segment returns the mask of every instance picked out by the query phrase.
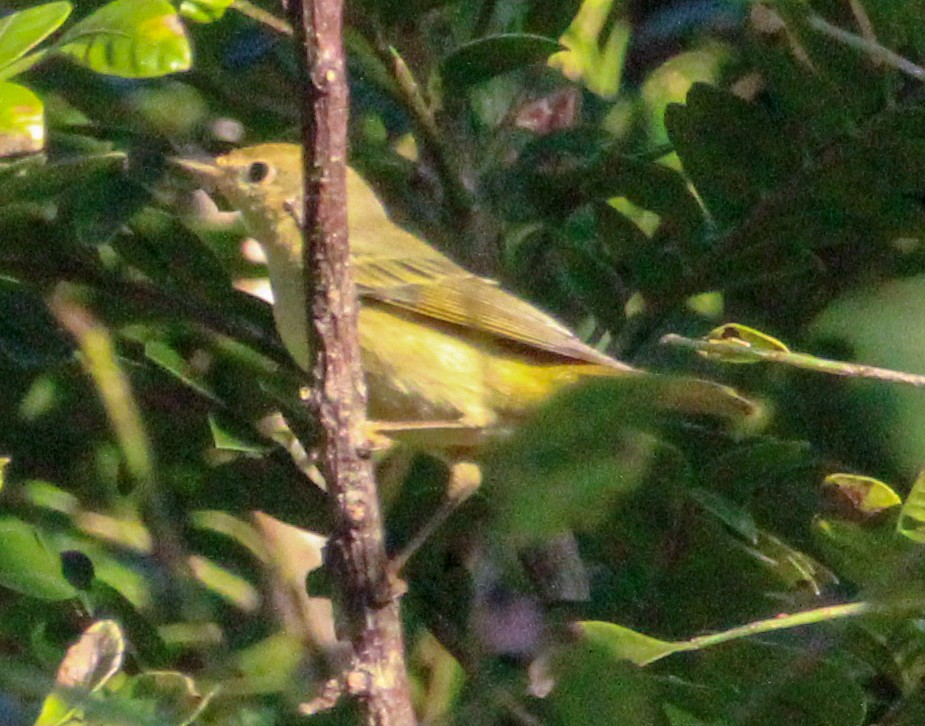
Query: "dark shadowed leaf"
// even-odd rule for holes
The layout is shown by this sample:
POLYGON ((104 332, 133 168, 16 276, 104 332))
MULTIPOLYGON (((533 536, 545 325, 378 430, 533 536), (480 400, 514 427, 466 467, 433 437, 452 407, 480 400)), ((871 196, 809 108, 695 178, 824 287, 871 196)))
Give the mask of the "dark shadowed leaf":
POLYGON ((528 34, 507 34, 481 38, 458 48, 442 61, 441 70, 447 92, 453 92, 488 80, 492 78, 520 67, 545 61, 547 57, 561 49, 560 44, 554 39, 528 34))

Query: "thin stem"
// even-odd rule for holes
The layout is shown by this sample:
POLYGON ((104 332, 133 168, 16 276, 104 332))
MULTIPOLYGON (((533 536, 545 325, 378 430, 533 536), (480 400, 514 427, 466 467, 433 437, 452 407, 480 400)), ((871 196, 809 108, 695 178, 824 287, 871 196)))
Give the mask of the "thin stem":
POLYGON ((254 5, 246 0, 234 0, 231 7, 246 16, 270 28, 279 33, 289 36, 293 36, 293 29, 286 21, 259 7, 254 5))
POLYGON ((744 358, 756 361, 770 362, 832 375, 845 377, 873 379, 919 387, 925 386, 925 376, 866 365, 831 360, 805 354, 743 346, 743 344, 687 338, 676 334, 667 334, 661 338, 661 343, 692 349, 718 359, 726 358, 740 361, 744 358))
POLYGON ((875 40, 857 35, 831 24, 817 15, 811 15, 807 20, 809 27, 842 43, 847 46, 861 51, 870 56, 873 61, 887 65, 919 81, 925 82, 925 69, 882 45, 875 40))

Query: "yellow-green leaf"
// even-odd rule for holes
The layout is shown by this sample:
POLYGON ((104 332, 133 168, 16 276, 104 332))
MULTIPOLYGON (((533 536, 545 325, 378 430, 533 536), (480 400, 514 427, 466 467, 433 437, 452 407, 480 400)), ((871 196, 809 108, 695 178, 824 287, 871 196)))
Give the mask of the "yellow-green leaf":
POLYGON ((165 0, 116 0, 101 8, 71 28, 60 41, 57 49, 82 65, 101 73, 130 78, 150 78, 188 70, 192 61, 192 52, 182 21, 172 5, 165 0))
POLYGON ((627 660, 639 666, 643 666, 679 651, 691 649, 686 643, 663 641, 616 624, 599 621, 585 621, 578 624, 582 635, 591 642, 603 647, 618 660, 627 660))
POLYGON ((232 5, 233 0, 183 0, 180 5, 180 12, 181 16, 197 23, 206 24, 214 22, 221 19, 228 7, 232 5))
POLYGON ((834 473, 827 476, 823 482, 823 487, 828 489, 832 492, 837 492, 840 502, 845 502, 853 512, 866 518, 878 515, 884 511, 901 504, 902 500, 890 486, 881 481, 871 477, 842 473, 834 473))
POLYGON ((40 98, 26 87, 8 82, 0 82, 0 157, 36 152, 43 148, 45 139, 44 106, 40 98))
POLYGON ((0 19, 0 78, 10 77, 4 72, 11 64, 19 59, 57 29, 65 21, 72 9, 69 2, 52 2, 17 12, 0 19))
MULTIPOLYGON (((709 332, 704 338, 707 342, 739 345, 745 348, 785 353, 789 352, 789 348, 781 341, 757 330, 737 323, 727 323, 716 328, 709 332)), ((708 358, 720 360, 726 363, 751 363, 758 362, 754 358, 746 356, 739 356, 726 352, 700 351, 701 355, 708 358)))
POLYGON ((897 531, 908 539, 920 544, 925 543, 925 468, 918 475, 902 507, 897 525, 897 531))

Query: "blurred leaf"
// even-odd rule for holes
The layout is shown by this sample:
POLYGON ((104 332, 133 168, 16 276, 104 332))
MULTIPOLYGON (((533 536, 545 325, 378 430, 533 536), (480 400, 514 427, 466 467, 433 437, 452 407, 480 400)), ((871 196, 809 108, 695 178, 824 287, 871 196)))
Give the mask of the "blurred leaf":
POLYGON ((40 98, 26 87, 8 82, 0 82, 0 157, 36 152, 43 148, 45 140, 44 106, 40 98))
POLYGON ((193 679, 179 672, 167 671, 149 671, 135 676, 120 695, 130 699, 135 714, 147 723, 158 724, 165 726, 186 726, 196 720, 214 696, 215 690, 204 696, 200 694, 193 679))
POLYGON ((32 525, 11 517, 2 517, 0 521, 0 585, 14 590, 25 595, 46 600, 64 600, 76 597, 77 592, 62 574, 60 558, 46 547, 38 531, 32 525))
POLYGON ((64 191, 91 186, 95 178, 118 171, 125 165, 126 155, 120 152, 84 156, 42 165, 39 160, 30 160, 8 174, 0 174, 0 205, 26 201, 45 202, 64 191))
POLYGON ((810 658, 802 647, 789 648, 753 640, 745 640, 710 649, 689 658, 679 658, 674 661, 680 665, 668 689, 670 700, 686 708, 699 717, 742 726, 861 726, 865 721, 867 704, 864 692, 847 666, 835 659, 829 660, 821 656, 810 658))
POLYGON ((72 361, 73 345, 52 317, 41 297, 29 287, 0 277, 0 357, 4 357, 25 369, 45 368, 66 363, 72 361))
POLYGON ((730 501, 718 493, 703 488, 693 488, 687 493, 690 498, 713 515, 746 541, 754 545, 758 544, 759 530, 752 516, 743 508, 730 501))
POLYGON ((166 646, 149 614, 142 611, 117 590, 96 577, 91 584, 90 590, 86 594, 93 607, 95 616, 112 618, 119 623, 131 645, 133 655, 145 666, 162 666, 168 659, 169 654, 166 646))
POLYGON ((165 0, 114 0, 71 27, 57 44, 58 51, 71 57, 79 63, 97 72, 128 78, 151 78, 187 70, 191 67, 192 53, 182 22, 171 4, 165 0))
POLYGON ((596 639, 585 638, 580 643, 555 650, 549 657, 549 669, 556 685, 548 697, 552 712, 550 723, 560 726, 575 724, 645 724, 649 726, 668 726, 669 722, 659 705, 664 693, 662 683, 628 662, 621 662, 610 653, 607 645, 596 639))
POLYGON ((769 570, 790 590, 809 592, 814 597, 818 598, 839 583, 838 577, 825 566, 808 554, 795 548, 778 538, 766 532, 759 532, 757 540, 753 546, 746 549, 755 556, 760 564, 769 570))
POLYGON ((641 381, 618 380, 574 388, 546 405, 516 432, 513 437, 486 457, 484 491, 492 503, 494 524, 507 540, 522 543, 536 542, 573 528, 593 530, 620 498, 640 485, 658 450, 658 442, 632 427, 651 421, 658 411, 651 404, 656 387, 641 381))
POLYGON ((686 106, 670 105, 666 112, 665 123, 676 152, 711 213, 723 224, 738 220, 768 192, 784 186, 798 170, 800 159, 793 145, 786 142, 767 115, 758 107, 714 86, 695 84, 688 94, 686 106))
POLYGON ((561 44, 567 48, 549 59, 549 65, 560 70, 566 77, 575 82, 583 82, 590 91, 604 98, 612 98, 620 88, 625 55, 629 44, 630 32, 629 24, 614 19, 606 38, 601 40, 614 0, 584 0, 575 18, 560 39, 561 44))
POLYGON ((234 0, 182 0, 179 10, 181 16, 198 23, 205 24, 211 23, 221 19, 228 8, 233 4, 234 0))
POLYGON ((875 517, 892 508, 899 505, 903 502, 893 489, 883 482, 873 478, 859 475, 839 473, 834 473, 827 476, 823 482, 822 486, 838 492, 840 496, 850 504, 851 511, 865 518, 875 517))
POLYGON ((899 519, 897 523, 897 532, 907 538, 919 544, 925 543, 925 468, 918 475, 900 511, 899 519))
POLYGON ((145 357, 173 375, 183 383, 211 401, 216 402, 220 400, 201 377, 185 359, 165 342, 161 340, 152 340, 145 343, 145 357))
POLYGON ((237 608, 244 613, 253 614, 261 605, 261 596, 258 590, 248 581, 226 568, 207 558, 197 555, 189 558, 189 567, 195 579, 203 586, 237 608))
POLYGON ((209 413, 209 425, 215 447, 220 450, 227 451, 233 451, 258 455, 265 454, 274 447, 256 434, 253 428, 242 424, 227 417, 222 417, 215 413, 209 413))
POLYGON ((35 726, 58 726, 66 721, 69 715, 75 715, 80 722, 81 702, 92 693, 101 689, 121 668, 125 652, 125 642, 121 629, 115 621, 103 620, 95 623, 85 630, 78 641, 69 648, 57 672, 54 692, 47 697, 35 726))
POLYGON ((813 529, 819 549, 823 552, 828 562, 844 577, 863 587, 885 589, 895 588, 900 593, 913 596, 913 589, 920 590, 917 578, 900 578, 897 582, 897 573, 914 567, 917 559, 913 544, 907 540, 897 538, 894 522, 890 518, 885 522, 863 524, 831 518, 818 517, 813 523, 813 529))
POLYGON ((552 39, 540 36, 524 34, 508 34, 481 38, 461 46, 448 55, 441 63, 441 74, 446 87, 444 92, 453 93, 521 67, 543 61, 561 48, 560 44, 552 39))
MULTIPOLYGON (((0 81, 12 76, 8 70, 10 66, 61 26, 72 11, 70 2, 51 2, 10 14, 0 19, 0 81)), ((0 109, 4 104, 0 103, 0 109)))
POLYGON ((174 216, 146 206, 129 219, 128 231, 115 239, 113 245, 124 258, 158 283, 173 288, 182 293, 195 289, 225 300, 233 294, 229 275, 213 251, 174 216))

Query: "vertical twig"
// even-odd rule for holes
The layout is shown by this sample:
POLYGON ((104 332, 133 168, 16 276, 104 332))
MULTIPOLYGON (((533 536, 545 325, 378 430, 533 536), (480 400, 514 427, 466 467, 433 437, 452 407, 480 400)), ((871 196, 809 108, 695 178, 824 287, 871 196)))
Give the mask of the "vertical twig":
POLYGON ((346 167, 348 96, 343 39, 343 0, 287 0, 290 20, 295 35, 302 88, 305 241, 304 264, 307 299, 311 300, 311 322, 307 332, 314 356, 312 369, 315 382, 313 402, 323 430, 322 469, 334 507, 333 529, 326 551, 326 561, 342 592, 341 614, 353 646, 353 665, 340 684, 359 699, 365 710, 366 723, 381 726, 406 726, 416 722, 410 701, 398 600, 391 596, 379 503, 364 429, 366 401, 361 365, 357 323, 358 302, 349 264, 346 203, 346 167))

